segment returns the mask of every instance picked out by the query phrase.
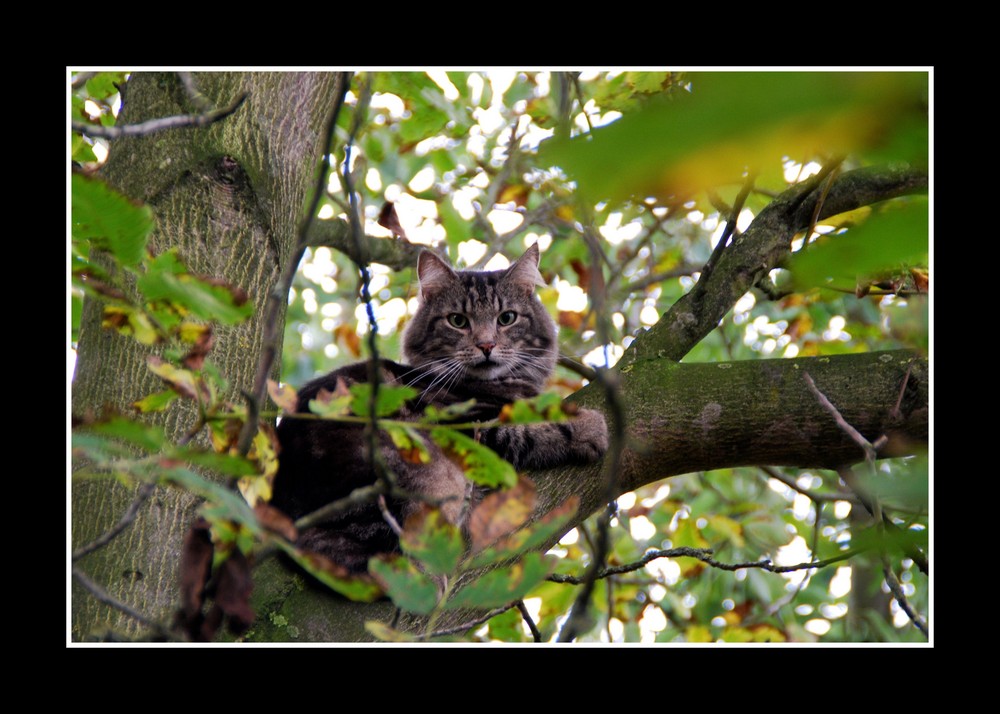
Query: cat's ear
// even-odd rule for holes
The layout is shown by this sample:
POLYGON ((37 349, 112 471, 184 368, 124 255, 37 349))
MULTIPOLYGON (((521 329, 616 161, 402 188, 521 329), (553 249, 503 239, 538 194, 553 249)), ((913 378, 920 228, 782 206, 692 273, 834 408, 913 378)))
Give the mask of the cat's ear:
POLYGON ((537 243, 533 243, 507 270, 504 276, 512 282, 533 293, 535 286, 546 286, 538 269, 540 255, 537 243))
POLYGON ((451 267, 436 255, 428 251, 422 251, 418 257, 417 271, 421 297, 428 298, 440 292, 454 283, 457 277, 451 267))

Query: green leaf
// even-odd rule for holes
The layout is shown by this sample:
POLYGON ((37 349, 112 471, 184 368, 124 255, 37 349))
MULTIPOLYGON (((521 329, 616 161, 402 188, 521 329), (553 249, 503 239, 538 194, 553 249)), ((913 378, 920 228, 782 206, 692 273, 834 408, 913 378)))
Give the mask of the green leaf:
POLYGON ((133 406, 143 413, 156 412, 162 411, 180 395, 177 392, 171 389, 151 394, 144 398, 133 403, 133 406))
POLYGON ((438 203, 438 210, 440 221, 446 233, 446 240, 449 247, 449 251, 452 256, 456 256, 459 244, 472 238, 472 225, 470 221, 465 220, 453 205, 449 197, 445 198, 438 203))
POLYGON ((280 539, 275 539, 274 542, 307 572, 332 590, 351 600, 361 602, 374 602, 384 595, 382 589, 367 575, 358 576, 349 574, 346 569, 321 555, 300 550, 280 539))
POLYGON ((148 266, 147 273, 139 278, 138 283, 140 289, 149 301, 164 300, 185 308, 203 319, 213 319, 228 325, 237 324, 253 314, 254 305, 242 291, 214 280, 199 278, 190 274, 177 256, 176 251, 170 250, 156 257, 148 266))
POLYGON ((88 95, 96 100, 106 100, 119 92, 118 87, 125 83, 126 72, 99 72, 85 82, 85 87, 88 95))
POLYGON ((369 571, 376 579, 396 605, 404 610, 423 615, 429 614, 437 605, 438 597, 438 586, 428 577, 417 570, 413 564, 403 556, 373 558, 369 562, 369 571))
POLYGON ((122 417, 114 417, 108 421, 92 425, 88 429, 94 433, 122 440, 139 447, 149 452, 158 452, 164 449, 169 443, 162 427, 145 424, 122 417))
POLYGON ((530 640, 523 631, 523 619, 519 611, 514 607, 492 618, 487 622, 489 637, 505 642, 522 642, 530 640))
POLYGON ((72 161, 83 163, 96 162, 98 159, 91 146, 88 142, 84 140, 82 136, 78 134, 73 134, 72 139, 71 157, 72 161))
POLYGON ((465 550, 465 544, 460 529, 446 520, 438 509, 425 506, 406 519, 400 539, 400 543, 404 552, 422 563, 427 571, 433 574, 446 575, 454 572, 465 550))
POLYGON ((476 403, 476 399, 471 399, 467 401, 448 405, 439 409, 433 405, 429 405, 425 408, 424 415, 425 420, 429 422, 445 422, 454 421, 465 415, 475 407, 476 403))
POLYGON ((210 469, 217 472, 232 476, 240 476, 257 475, 258 471, 256 466, 245 458, 228 454, 223 454, 186 447, 176 447, 171 451, 171 455, 192 464, 210 469))
POLYGON ((365 629, 379 640, 387 642, 412 642, 416 640, 415 636, 395 629, 385 623, 378 621, 365 621, 365 629))
POLYGON ((493 451, 458 431, 444 427, 436 427, 430 432, 431 439, 444 450, 447 455, 462 466, 468 478, 478 484, 491 487, 511 487, 517 482, 517 474, 512 465, 500 457, 493 451))
POLYGON ((389 435, 404 461, 415 464, 420 463, 426 464, 430 462, 431 456, 419 432, 415 429, 407 425, 387 425, 381 426, 389 435))
POLYGON ((164 459, 162 464, 165 468, 160 473, 160 480, 179 486, 208 501, 202 508, 206 518, 234 521, 244 526, 259 537, 263 535, 263 531, 253 511, 242 497, 222 484, 217 483, 183 466, 172 466, 170 459, 164 459))
MULTIPOLYGON (((385 417, 397 413, 407 401, 417 396, 418 392, 415 388, 403 385, 399 386, 380 384, 377 392, 375 409, 377 417, 385 417)), ((370 406, 372 387, 369 383, 358 383, 350 386, 350 390, 353 396, 351 404, 351 409, 354 414, 364 417, 370 416, 370 406)))
POLYGON ((732 72, 690 74, 691 93, 674 92, 669 100, 655 101, 607 126, 573 139, 555 138, 544 142, 539 151, 540 163, 561 166, 591 200, 684 194, 740 179, 745 169, 758 170, 781 162, 784 156, 807 161, 815 156, 843 154, 863 150, 884 141, 912 115, 923 116, 928 73, 824 72, 732 72))
POLYGON ((153 323, 145 312, 128 305, 106 305, 102 312, 102 327, 115 329, 122 334, 133 336, 140 344, 151 345, 159 343, 162 339, 160 332, 153 323))
POLYGON ((155 225, 154 213, 146 206, 136 205, 126 197, 112 190, 102 181, 86 177, 80 174, 73 174, 71 187, 72 195, 72 233, 74 240, 92 240, 98 247, 108 250, 121 265, 134 268, 144 259, 147 240, 155 225))
POLYGON ((807 246, 792 256, 788 266, 792 273, 796 285, 803 288, 826 285, 830 280, 848 281, 851 287, 859 276, 872 276, 886 270, 898 270, 904 265, 927 265, 929 245, 929 208, 926 200, 916 199, 873 215, 859 225, 852 227, 844 234, 826 236, 807 246))
POLYGON ((446 609, 499 607, 523 598, 531 589, 544 580, 551 570, 551 561, 540 553, 528 553, 522 560, 506 568, 492 570, 460 590, 451 597, 445 605, 446 609))

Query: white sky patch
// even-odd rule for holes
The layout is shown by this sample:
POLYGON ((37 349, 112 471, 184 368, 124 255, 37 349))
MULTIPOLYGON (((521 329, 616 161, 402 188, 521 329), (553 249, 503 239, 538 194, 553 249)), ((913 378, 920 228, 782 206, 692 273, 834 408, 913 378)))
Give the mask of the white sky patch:
POLYGON ((840 315, 836 315, 830 318, 828 325, 828 329, 823 332, 822 336, 825 341, 840 341, 845 342, 851 339, 850 333, 845 332, 843 328, 846 326, 846 318, 840 315))
POLYGON ((625 318, 623 314, 619 312, 615 312, 612 316, 612 322, 615 327, 620 330, 624 327, 625 323, 625 318))
POLYGON ((569 531, 560 539, 559 544, 564 545, 571 545, 577 543, 579 539, 579 532, 575 527, 569 531))
POLYGON ((491 258, 483 267, 483 269, 488 271, 505 269, 510 266, 510 261, 504 256, 498 253, 491 258))
MULTIPOLYGON (((792 565, 808 561, 810 557, 810 552, 806 541, 800 536, 796 536, 789 544, 778 548, 773 561, 778 565, 792 565)), ((792 583, 797 585, 807 576, 808 570, 801 570, 782 574, 787 579, 792 583)))
POLYGON ((483 135, 487 136, 494 133, 504 126, 505 122, 503 115, 498 107, 494 106, 487 108, 478 107, 471 113, 481 129, 483 135))
POLYGON ((556 308, 563 311, 582 312, 586 310, 588 302, 586 293, 583 289, 559 278, 556 282, 556 288, 559 294, 556 308))
POLYGON ((803 180, 817 173, 822 169, 821 165, 815 162, 810 162, 804 166, 800 163, 789 160, 786 160, 784 164, 784 177, 787 183, 791 183, 803 180))
POLYGON ((540 251, 544 253, 551 245, 552 241, 552 237, 550 233, 537 234, 533 232, 527 232, 524 237, 524 242, 526 247, 531 245, 537 243, 540 251))
POLYGON ((481 190, 468 186, 464 186, 452 193, 452 205, 463 219, 467 221, 472 221, 476 214, 473 201, 481 195, 481 190))
POLYGON ((322 206, 318 213, 318 218, 322 220, 327 220, 332 219, 335 215, 334 207, 330 204, 325 204, 327 205, 322 206))
POLYGON ((660 316, 659 312, 654 305, 646 305, 641 309, 639 318, 641 323, 644 325, 649 326, 655 325, 658 321, 660 316))
POLYGON ((481 259, 485 254, 488 248, 486 244, 473 239, 459 243, 458 250, 458 260, 465 265, 472 265, 481 259))
POLYGON ((655 537, 657 530, 656 526, 645 516, 637 516, 629 519, 629 527, 630 533, 633 539, 646 541, 655 537))
POLYGON ((512 231, 519 227, 523 222, 524 218, 521 214, 507 210, 494 209, 487 214, 487 218, 495 230, 499 235, 503 235, 512 231))
POLYGON ((609 345, 596 348, 585 355, 583 359, 586 364, 599 367, 610 367, 617 363, 625 351, 620 345, 609 345))
POLYGON ((366 174, 365 183, 367 188, 371 191, 376 193, 380 191, 382 187, 382 182, 380 172, 375 168, 369 168, 366 174))
POLYGON ((629 510, 634 506, 637 498, 635 492, 628 492, 620 495, 617 499, 617 505, 620 510, 629 510))
POLYGON ((851 575, 852 571, 850 567, 839 567, 830 582, 829 587, 829 592, 832 597, 837 598, 841 598, 845 596, 850 592, 852 583, 851 575))
POLYGON ((456 101, 460 96, 460 92, 451 81, 446 72, 442 70, 431 70, 426 73, 441 89, 446 99, 450 101, 456 101))
POLYGON ((638 624, 640 629, 642 644, 650 644, 654 642, 657 634, 666 628, 667 624, 667 620, 662 610, 658 607, 649 603, 644 609, 638 624))
POLYGON ((324 354, 327 358, 332 359, 337 357, 340 351, 336 344, 331 343, 324 346, 324 354))
POLYGON ((434 169, 430 166, 426 166, 413 176, 408 184, 409 188, 416 193, 421 193, 428 190, 433 187, 436 176, 434 169))
POLYGON ((602 632, 602 640, 606 638, 610 632, 611 642, 622 642, 624 637, 624 625, 618 618, 610 618, 608 621, 607 630, 602 632))
POLYGON ((103 163, 107 160, 108 150, 107 145, 101 140, 97 140, 90 146, 99 163, 103 163))
POLYGON ((824 619, 815 618, 807 621, 804 625, 804 629, 805 629, 812 634, 819 636, 823 636, 829 632, 831 628, 831 623, 824 619))
POLYGON ((406 111, 404 102, 399 96, 389 93, 375 93, 370 100, 370 107, 374 109, 384 109, 388 111, 391 118, 398 120, 403 118, 406 111))
POLYGON ((637 221, 633 221, 623 225, 621 222, 623 217, 620 212, 612 212, 603 226, 599 228, 600 234, 613 245, 635 238, 642 229, 641 223, 637 221))

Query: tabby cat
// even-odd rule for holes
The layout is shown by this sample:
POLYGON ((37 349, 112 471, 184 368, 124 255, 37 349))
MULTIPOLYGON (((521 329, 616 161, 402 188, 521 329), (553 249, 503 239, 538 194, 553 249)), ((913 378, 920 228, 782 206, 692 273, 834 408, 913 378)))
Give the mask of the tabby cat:
MULTIPOLYGON (((403 336, 404 365, 385 360, 381 364, 381 382, 392 385, 409 384, 420 391, 393 419, 416 420, 427 405, 444 406, 475 399, 475 407, 462 420, 494 421, 505 403, 539 394, 552 371, 557 357, 556 326, 533 291, 540 282, 538 245, 533 245, 505 271, 457 271, 429 251, 420 254, 417 265, 421 303, 403 336)), ((272 504, 296 519, 377 480, 360 426, 331 421, 284 418, 277 429, 281 448, 272 504)), ((480 440, 520 470, 594 461, 601 457, 608 445, 607 429, 602 413, 582 408, 571 421, 491 428, 480 431, 480 440)), ((366 571, 369 556, 398 550, 398 540, 376 504, 369 501, 300 534, 299 546, 323 554, 353 572, 366 571)), ((469 507, 468 499, 479 497, 458 466, 426 439, 432 459, 426 465, 407 462, 383 432, 379 437, 382 460, 407 492, 444 502, 441 512, 453 523, 460 524, 469 507)), ((297 411, 308 412, 308 403, 323 389, 331 392, 367 379, 367 362, 344 367, 309 383, 299 391, 297 411)), ((389 509, 401 524, 419 503, 390 500, 389 509)))

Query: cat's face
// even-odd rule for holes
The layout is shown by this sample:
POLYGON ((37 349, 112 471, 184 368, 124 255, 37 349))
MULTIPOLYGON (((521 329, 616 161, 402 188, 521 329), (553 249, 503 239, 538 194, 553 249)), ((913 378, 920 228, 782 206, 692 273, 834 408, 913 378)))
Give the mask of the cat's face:
POLYGON ((538 394, 551 372, 557 357, 556 332, 553 322, 533 292, 540 279, 537 267, 539 258, 537 245, 532 245, 514 264, 502 271, 455 271, 432 253, 423 252, 417 262, 422 304, 402 337, 404 358, 415 369, 415 377, 446 390, 459 386, 475 388, 485 384, 501 386, 511 399, 538 394))

